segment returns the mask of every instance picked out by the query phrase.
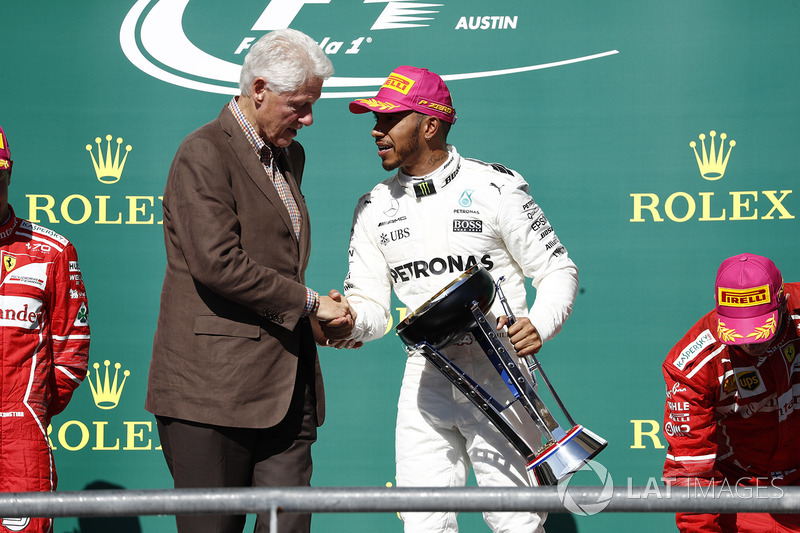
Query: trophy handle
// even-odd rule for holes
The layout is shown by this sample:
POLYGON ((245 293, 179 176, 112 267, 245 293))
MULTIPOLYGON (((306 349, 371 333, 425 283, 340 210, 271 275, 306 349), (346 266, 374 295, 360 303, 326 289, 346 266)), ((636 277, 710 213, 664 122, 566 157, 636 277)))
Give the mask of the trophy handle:
POLYGON ((529 381, 522 373, 519 367, 500 341, 496 332, 477 305, 473 304, 470 309, 475 317, 476 325, 473 329, 473 335, 508 386, 516 400, 520 402, 525 410, 546 437, 548 443, 552 443, 567 434, 554 418, 529 381))
POLYGON ((525 459, 529 465, 535 460, 536 455, 531 448, 514 429, 501 412, 506 409, 468 375, 443 354, 427 342, 423 341, 415 345, 413 349, 419 352, 430 362, 463 394, 478 408, 525 459))
MULTIPOLYGON (((534 354, 525 357, 526 362, 532 379, 535 385, 535 379, 534 370, 538 369, 550 393, 557 403, 560 409, 564 414, 571 426, 578 425, 571 416, 547 377, 541 364, 534 354)), ((509 305, 500 285, 505 280, 505 276, 500 276, 495 284, 497 296, 508 319, 509 325, 515 324, 516 320, 515 316, 509 305)))

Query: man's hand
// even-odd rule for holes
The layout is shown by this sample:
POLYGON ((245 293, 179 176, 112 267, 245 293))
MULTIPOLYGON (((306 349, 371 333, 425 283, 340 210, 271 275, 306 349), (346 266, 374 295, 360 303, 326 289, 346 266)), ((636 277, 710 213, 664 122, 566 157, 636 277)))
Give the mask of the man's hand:
POLYGON ((356 314, 346 299, 335 289, 330 291, 328 296, 319 295, 319 306, 313 317, 317 319, 321 322, 327 322, 334 321, 338 319, 346 319, 336 322, 340 324, 348 321, 354 323, 356 314))
MULTIPOLYGON (((319 344, 326 346, 331 346, 338 349, 343 348, 360 348, 364 343, 350 339, 355 323, 357 313, 349 304, 346 298, 334 289, 330 291, 328 296, 320 296, 320 307, 316 316, 321 334, 316 339, 319 344), (336 310, 344 309, 344 314, 326 320, 322 316, 331 316, 327 314, 321 315, 323 300, 326 304, 330 304, 336 310)), ((327 313, 330 307, 326 307, 324 313, 327 313)))
MULTIPOLYGON (((542 341, 538 332, 528 318, 518 318, 514 324, 508 327, 508 336, 516 351, 518 357, 526 357, 534 354, 538 352, 542 346, 542 341)), ((508 325, 508 320, 506 316, 502 316, 498 318, 497 331, 508 325)))

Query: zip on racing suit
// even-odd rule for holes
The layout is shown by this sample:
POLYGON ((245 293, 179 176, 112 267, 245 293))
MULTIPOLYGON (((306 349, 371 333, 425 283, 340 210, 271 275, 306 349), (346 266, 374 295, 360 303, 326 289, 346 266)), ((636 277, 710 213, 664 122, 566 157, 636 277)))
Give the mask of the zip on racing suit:
MULTIPOLYGON (((76 388, 86 376, 90 335, 88 321, 88 304, 75 249, 69 241, 57 233, 17 217, 9 205, 9 218, 0 227, 0 331, 2 335, 0 354, 2 365, 0 372, 0 492, 54 491, 57 481, 53 457, 48 441, 47 430, 51 417, 63 411, 76 388)), ((47 532, 52 530, 52 519, 19 517, 0 518, 0 531, 47 532)))
MULTIPOLYGON (((516 317, 528 317, 545 342, 555 335, 570 314, 578 286, 578 272, 539 206, 534 201, 522 176, 502 166, 460 157, 454 147, 448 145, 449 159, 431 174, 414 179, 399 172, 362 197, 355 210, 350 247, 350 269, 345 284, 345 295, 358 313, 353 338, 367 342, 384 335, 390 318, 391 290, 413 312, 466 269, 480 263, 497 279, 504 275, 503 290, 516 317), (531 278, 538 295, 528 312, 525 296, 525 277, 531 278)), ((396 434, 397 486, 463 486, 471 464, 479 486, 529 486, 525 460, 476 407, 419 353, 408 357, 399 400, 396 434)), ((469 335, 442 352, 503 404, 513 398, 477 342, 469 335)), ((495 532, 541 532, 545 515, 530 513, 484 513, 485 520, 495 532)), ((454 513, 403 513, 406 531, 458 531, 454 513)), ((504 314, 497 298, 491 311, 496 317, 504 314)), ((534 440, 533 450, 542 445, 538 431, 527 439, 534 440)), ((512 354, 513 348, 505 337, 506 346, 512 354)))
MULTIPOLYGON (((672 485, 672 491, 687 490, 699 495, 708 492, 708 485, 721 485, 723 490, 756 497, 759 488, 800 484, 800 356, 800 283, 784 283, 787 302, 782 331, 778 333, 764 356, 753 358, 737 347, 724 344, 717 337, 717 314, 712 311, 699 320, 672 349, 662 366, 667 390, 664 430, 669 446, 664 467, 664 480, 672 485)), ((764 513, 718 514, 677 513, 676 520, 679 530, 688 532, 777 531, 800 531, 800 515, 771 515, 764 513)))

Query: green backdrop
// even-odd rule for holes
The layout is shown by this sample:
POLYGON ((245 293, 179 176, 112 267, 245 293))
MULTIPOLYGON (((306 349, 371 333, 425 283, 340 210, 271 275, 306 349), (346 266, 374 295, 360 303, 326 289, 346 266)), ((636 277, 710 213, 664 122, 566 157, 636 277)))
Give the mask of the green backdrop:
MULTIPOLYGON (((0 123, 8 133, 15 165, 10 201, 17 212, 69 237, 77 247, 90 300, 92 333, 91 360, 99 367, 78 390, 69 408, 54 420, 51 435, 63 490, 106 488, 146 489, 171 487, 151 415, 142 409, 164 265, 160 200, 171 159, 183 136, 213 118, 236 90, 236 76, 248 44, 269 29, 288 25, 312 35, 329 55, 337 71, 315 108, 315 124, 298 135, 308 154, 303 190, 312 213, 313 247, 308 283, 322 292, 341 287, 346 271, 350 221, 356 199, 384 177, 370 137, 371 118, 348 113, 348 97, 373 93, 392 68, 403 63, 427 67, 448 79, 459 118, 449 137, 463 155, 512 167, 524 175, 580 270, 581 286, 573 314, 559 336, 543 348, 540 358, 574 418, 610 441, 599 459, 618 485, 645 485, 659 478, 666 448, 661 426, 664 396, 660 365, 672 344, 712 305, 715 270, 724 257, 746 251, 771 256, 788 280, 798 280, 796 158, 790 149, 798 137, 800 9, 796 3, 742 0, 564 1, 444 0, 422 4, 408 0, 244 0, 233 2, 206 0, 32 2, 4 0, 0 14, 0 123), (721 177, 703 178, 702 155, 710 156, 714 134, 714 164, 722 152, 727 162, 721 177), (106 136, 111 136, 111 168, 119 145, 117 168, 97 173, 93 161, 108 163, 106 136)), ((328 417, 315 448, 315 486, 383 486, 394 482, 393 429, 404 355, 394 333, 357 351, 320 350, 328 401, 328 417)), ((592 517, 551 516, 550 531, 672 531, 672 515, 600 514, 592 517)), ((313 519, 314 532, 402 531, 394 514, 319 515, 313 519)), ((175 531, 172 517, 141 517, 114 521, 58 519, 54 531, 175 531)), ((487 531, 478 514, 462 515, 463 531, 487 531)))

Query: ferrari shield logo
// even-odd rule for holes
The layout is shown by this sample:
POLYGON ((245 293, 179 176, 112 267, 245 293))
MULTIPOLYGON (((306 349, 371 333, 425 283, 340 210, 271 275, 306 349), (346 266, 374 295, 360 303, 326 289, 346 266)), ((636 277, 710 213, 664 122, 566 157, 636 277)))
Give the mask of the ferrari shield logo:
POLYGON ((784 348, 784 354, 788 363, 792 363, 796 355, 795 345, 790 344, 784 348))
POLYGON ((15 266, 17 261, 15 256, 10 255, 5 255, 3 258, 3 264, 7 273, 14 269, 15 266))

